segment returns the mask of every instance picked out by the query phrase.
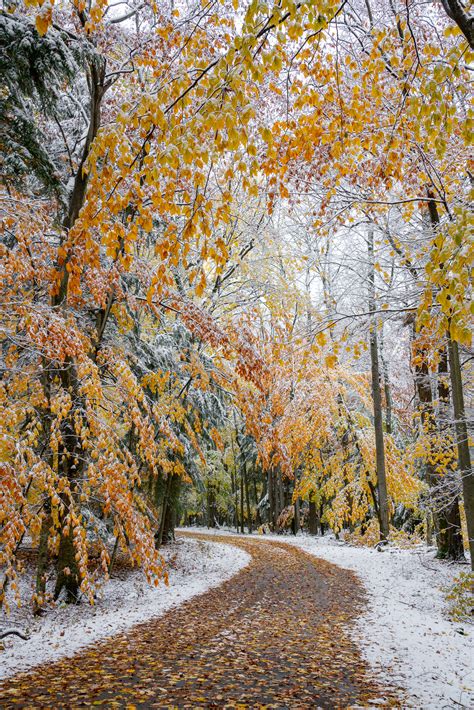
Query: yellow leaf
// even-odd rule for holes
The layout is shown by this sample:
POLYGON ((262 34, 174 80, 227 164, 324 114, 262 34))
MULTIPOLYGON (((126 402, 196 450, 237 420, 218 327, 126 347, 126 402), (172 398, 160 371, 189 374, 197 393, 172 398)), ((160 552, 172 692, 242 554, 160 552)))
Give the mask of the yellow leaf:
POLYGON ((44 36, 48 30, 51 22, 51 12, 46 13, 48 14, 43 15, 39 15, 36 17, 35 24, 37 30, 40 36, 44 36))
POLYGON ((319 332, 316 337, 316 339, 317 343, 321 346, 323 346, 326 344, 327 340, 326 336, 324 332, 319 332))

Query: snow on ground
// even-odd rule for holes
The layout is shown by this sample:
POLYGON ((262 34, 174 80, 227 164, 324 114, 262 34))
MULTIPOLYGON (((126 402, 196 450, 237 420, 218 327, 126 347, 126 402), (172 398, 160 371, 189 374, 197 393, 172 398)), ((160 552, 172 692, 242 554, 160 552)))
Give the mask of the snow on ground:
MULTIPOLYGON (((176 543, 166 548, 164 555, 170 561, 168 588, 162 583, 156 588, 149 585, 140 571, 127 571, 104 586, 95 606, 91 607, 86 603, 75 606, 60 605, 47 611, 43 617, 33 617, 30 606, 26 604, 19 609, 13 606, 9 616, 0 614, 0 629, 15 628, 27 632, 30 640, 24 641, 15 636, 6 637, 3 642, 5 649, 0 652, 0 678, 4 678, 42 663, 72 655, 80 649, 96 641, 124 631, 139 623, 161 615, 169 609, 224 582, 249 563, 250 555, 231 545, 186 539, 181 539, 176 543)), ((26 578, 21 585, 26 600, 30 592, 30 581, 26 578)))
MULTIPOLYGON (((259 538, 291 543, 316 556, 355 572, 364 584, 368 598, 368 611, 360 618, 355 634, 364 655, 377 672, 408 692, 407 706, 427 710, 474 707, 474 626, 451 622, 446 615, 446 604, 443 591, 461 571, 469 571, 465 565, 451 564, 434 559, 434 551, 421 548, 404 550, 391 546, 380 553, 374 549, 354 547, 338 541, 331 537, 315 538, 307 536, 259 536, 259 538)), ((211 532, 203 527, 202 532, 211 532)), ((219 534, 223 531, 211 531, 219 534)))

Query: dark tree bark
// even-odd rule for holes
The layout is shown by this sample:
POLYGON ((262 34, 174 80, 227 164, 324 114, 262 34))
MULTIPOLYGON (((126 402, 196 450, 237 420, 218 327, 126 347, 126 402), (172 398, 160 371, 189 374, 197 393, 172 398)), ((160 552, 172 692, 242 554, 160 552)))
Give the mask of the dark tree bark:
MULTIPOLYGON (((451 394, 454 414, 457 450, 458 454, 458 468, 461 475, 464 505, 471 558, 471 567, 474 571, 474 473, 471 464, 467 426, 465 411, 462 376, 459 354, 458 343, 452 339, 449 331, 447 335, 448 347, 448 356, 451 386, 451 394)), ((439 229, 440 221, 437 204, 428 188, 428 207, 431 224, 434 234, 439 229)))
MULTIPOLYGON (((100 127, 102 101, 107 88, 104 83, 106 67, 105 61, 102 57, 94 56, 88 66, 88 82, 90 95, 89 126, 67 211, 63 221, 65 235, 74 225, 84 204, 88 181, 88 174, 82 170, 89 156, 92 145, 100 127)), ((74 424, 75 419, 82 416, 82 400, 73 362, 68 360, 62 364, 60 374, 62 386, 73 395, 73 407, 69 420, 65 423, 63 437, 65 452, 61 455, 64 474, 68 478, 73 495, 73 501, 63 496, 63 501, 67 515, 74 504, 76 481, 80 476, 83 464, 79 467, 74 464, 75 459, 84 462, 81 443, 74 424)), ((80 581, 80 572, 75 556, 73 531, 69 525, 67 534, 61 533, 57 563, 57 575, 54 595, 57 599, 64 587, 68 603, 78 601, 80 581)), ((58 292, 52 299, 53 306, 60 307, 66 301, 69 277, 68 257, 62 267, 62 276, 58 292)), ((55 376, 51 367, 50 377, 55 376)), ((103 325, 100 330, 103 334, 103 325)))
POLYGON ((295 535, 299 532, 300 528, 300 500, 301 499, 297 498, 294 503, 294 511, 293 528, 293 532, 295 535))
MULTIPOLYGON (((43 599, 46 591, 46 577, 49 557, 48 552, 49 533, 52 522, 50 514, 50 506, 49 499, 45 505, 45 514, 42 520, 41 525, 36 568, 36 586, 35 584, 37 598, 43 599)), ((35 601, 34 612, 35 615, 41 613, 41 606, 35 601)))
POLYGON ((309 503, 309 518, 308 522, 309 532, 312 535, 317 535, 319 526, 319 519, 317 505, 315 501, 310 498, 309 503))
POLYGON ((320 532, 321 536, 324 536, 326 528, 326 526, 322 519, 323 518, 324 510, 324 506, 322 502, 319 508, 319 524, 320 532))
POLYGON ((459 0, 441 0, 443 6, 447 15, 456 23, 464 35, 469 44, 471 49, 474 49, 474 16, 466 11, 465 5, 459 0))
POLYGON ((464 504, 471 557, 471 567, 474 572, 474 473, 471 465, 468 435, 465 413, 462 378, 459 355, 458 343, 449 338, 448 347, 452 397, 455 421, 455 425, 458 455, 458 466, 461 474, 464 504))
POLYGON ((384 356, 384 351, 383 330, 382 328, 380 342, 380 358, 382 366, 385 401, 385 425, 387 434, 392 434, 393 429, 392 418, 392 397, 388 366, 387 362, 384 356))
MULTIPOLYGON (((456 560, 464 558, 464 551, 459 504, 459 498, 457 494, 448 492, 446 499, 438 514, 438 537, 437 541, 438 557, 444 559, 456 560)), ((442 434, 448 427, 450 392, 448 381, 449 376, 448 367, 448 357, 447 348, 443 348, 440 354, 440 359, 438 367, 438 399, 439 403, 438 428, 442 434)))
POLYGON ((244 479, 243 470, 241 470, 240 475, 240 507, 241 529, 241 533, 245 533, 244 524, 244 479))
POLYGON ((276 498, 277 504, 276 515, 278 519, 285 506, 285 498, 283 481, 281 471, 279 466, 276 471, 275 483, 276 487, 276 498))
POLYGON ((182 480, 180 476, 172 475, 169 479, 169 485, 163 503, 163 507, 162 518, 160 526, 159 541, 160 545, 165 545, 175 540, 175 529, 177 522, 177 517, 179 498, 182 480))
POLYGON ((257 527, 261 525, 262 521, 259 507, 258 506, 259 501, 259 497, 257 489, 256 474, 256 470, 254 470, 253 473, 253 486, 254 500, 256 508, 256 523, 257 527))
POLYGON ((386 477, 382 403, 380 381, 380 375, 377 330, 377 326, 374 313, 375 309, 375 280, 374 257, 374 238, 373 229, 369 229, 368 244, 369 268, 368 274, 369 292, 369 310, 372 314, 370 328, 371 383, 374 412, 374 425, 376 452, 376 462, 378 505, 378 513, 380 528, 380 536, 382 540, 387 540, 389 533, 389 515, 388 498, 386 477))
POLYGON ((275 503, 275 499, 274 472, 273 468, 270 468, 267 473, 267 492, 269 504, 269 519, 268 521, 274 530, 276 526, 276 521, 277 517, 275 513, 276 509, 275 503))
POLYGON ((63 588, 66 593, 66 603, 77 603, 79 597, 80 575, 78 565, 75 557, 76 551, 73 536, 73 532, 70 527, 68 533, 61 535, 57 564, 57 575, 54 595, 54 599, 57 600, 63 588))
POLYGON ((207 526, 210 528, 215 528, 216 526, 217 509, 216 506, 216 487, 215 482, 209 481, 207 485, 207 526))
POLYGON ((245 491, 246 505, 247 513, 248 529, 249 533, 252 533, 252 517, 251 512, 250 497, 248 476, 248 472, 245 460, 243 466, 244 481, 245 491))

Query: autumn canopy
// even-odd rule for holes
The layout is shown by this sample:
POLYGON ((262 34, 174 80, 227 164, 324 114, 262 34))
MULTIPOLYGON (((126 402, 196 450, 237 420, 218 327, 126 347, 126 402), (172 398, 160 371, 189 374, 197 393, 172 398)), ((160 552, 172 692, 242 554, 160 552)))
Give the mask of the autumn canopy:
POLYGON ((96 586, 110 575, 118 555, 127 555, 154 584, 167 574, 159 551, 179 524, 233 525, 250 530, 308 529, 313 534, 329 529, 366 545, 389 539, 433 540, 440 556, 457 560, 474 541, 474 480, 470 461, 468 421, 472 379, 470 276, 473 258, 470 76, 472 68, 473 22, 457 2, 239 0, 89 1, 17 0, 0 12, 1 201, 0 338, 0 600, 13 601, 26 542, 35 549, 36 581, 32 599, 37 609, 62 594, 93 600, 96 586))

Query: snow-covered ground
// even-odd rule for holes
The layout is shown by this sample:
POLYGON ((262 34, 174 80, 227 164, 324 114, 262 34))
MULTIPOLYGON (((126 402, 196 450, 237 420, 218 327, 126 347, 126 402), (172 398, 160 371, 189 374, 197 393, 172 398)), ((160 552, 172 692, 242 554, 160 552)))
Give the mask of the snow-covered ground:
MULTIPOLYGON (((434 551, 419 548, 406 550, 390 547, 381 552, 372 549, 353 547, 329 537, 319 538, 280 535, 259 537, 265 540, 273 539, 290 543, 316 556, 356 572, 366 588, 369 603, 367 612, 361 617, 356 630, 357 640, 365 656, 377 673, 407 690, 410 706, 425 710, 435 710, 447 708, 474 708, 474 627, 452 622, 446 616, 447 607, 443 591, 461 571, 469 571, 466 566, 445 563, 434 559, 434 551)), ((203 528, 201 532, 211 532, 203 528)))
MULTIPOLYGON (((13 606, 10 615, 0 614, 0 629, 15 628, 28 632, 29 640, 24 641, 15 636, 6 637, 3 642, 5 648, 0 653, 0 679, 45 662, 72 655, 80 649, 96 641, 126 630, 139 623, 161 615, 169 609, 222 583, 248 564, 251 556, 232 545, 187 539, 182 539, 166 548, 164 555, 170 561, 169 572, 169 586, 161 584, 156 588, 148 585, 142 573, 138 571, 128 571, 113 579, 103 588, 102 595, 93 608, 86 603, 75 606, 59 606, 50 609, 40 618, 33 617, 30 606, 26 604, 19 609, 13 606)), ((25 600, 30 593, 28 578, 22 584, 25 600)))

